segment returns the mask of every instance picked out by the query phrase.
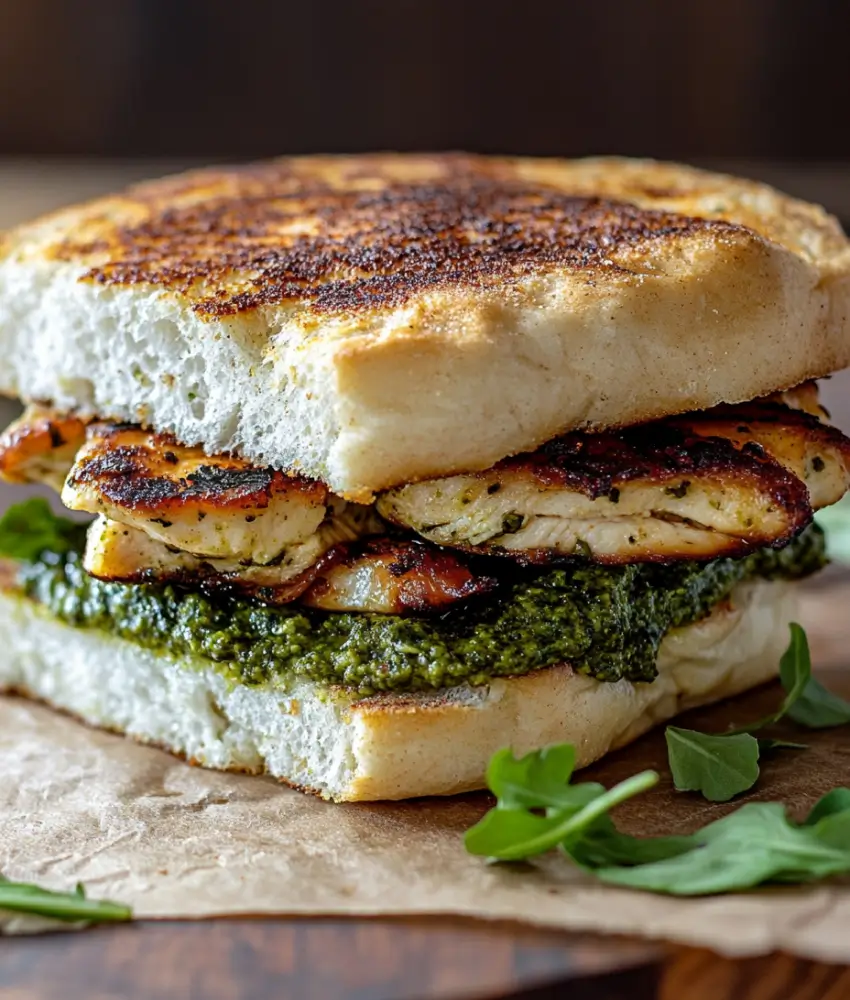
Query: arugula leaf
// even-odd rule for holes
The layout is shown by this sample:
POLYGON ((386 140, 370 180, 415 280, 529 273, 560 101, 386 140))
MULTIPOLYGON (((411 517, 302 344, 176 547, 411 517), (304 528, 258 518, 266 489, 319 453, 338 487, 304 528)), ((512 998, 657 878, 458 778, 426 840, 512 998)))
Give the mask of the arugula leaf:
POLYGON ((824 795, 814 806, 802 825, 807 826, 814 826, 824 818, 844 812, 850 812, 850 789, 839 787, 824 795))
POLYGON ((487 774, 488 785, 498 798, 497 806, 488 812, 482 820, 465 833, 465 845, 468 852, 500 860, 518 860, 544 853, 561 844, 569 844, 617 804, 655 784, 659 778, 655 772, 647 771, 635 776, 607 791, 598 783, 568 784, 575 763, 575 751, 571 745, 564 744, 537 751, 517 760, 508 749, 497 752, 491 760, 487 774))
POLYGON ((805 630, 798 624, 790 623, 791 640, 788 648, 780 661, 780 679, 786 692, 786 697, 778 713, 763 722, 768 724, 777 720, 786 714, 800 724, 813 729, 834 727, 850 722, 850 703, 826 690, 821 683, 812 676, 811 657, 805 630))
POLYGON ((549 815, 542 816, 520 809, 496 807, 465 834, 465 845, 469 853, 486 856, 496 860, 520 860, 542 854, 560 845, 567 845, 582 836, 583 832, 611 808, 657 783, 658 774, 647 770, 606 791, 594 783, 572 786, 576 794, 574 805, 550 811, 549 815))
MULTIPOLYGON (((679 895, 704 895, 749 888, 769 881, 806 882, 850 871, 850 848, 833 843, 818 826, 804 827, 789 822, 783 805, 779 803, 748 803, 722 819, 708 825, 695 835, 698 847, 662 861, 630 867, 617 866, 597 869, 595 873, 602 881, 653 891, 679 895)), ((837 815, 850 821, 847 811, 826 818, 833 821, 837 815)))
POLYGON ((585 836, 571 847, 570 856, 583 867, 593 869, 610 865, 631 865, 652 863, 676 856, 698 845, 693 836, 678 836, 637 838, 618 831, 610 817, 606 815, 585 832, 585 836))
POLYGON ((787 695, 777 711, 759 720, 729 731, 726 735, 734 735, 753 732, 775 723, 787 715, 795 721, 809 728, 828 728, 850 723, 850 703, 826 690, 812 675, 811 657, 805 631, 799 624, 790 623, 791 640, 780 661, 780 680, 787 695))
POLYGON ((803 695, 789 712, 790 717, 803 726, 813 729, 831 728, 850 723, 850 703, 827 690, 813 677, 809 682, 803 695))
POLYGON ((574 788, 568 785, 575 766, 575 749, 570 743, 550 746, 516 759, 508 748, 496 752, 490 761, 487 772, 487 785, 505 808, 525 808, 570 806, 573 802, 574 788))
POLYGON ((575 759, 571 748, 553 747, 517 760, 503 750, 491 761, 490 784, 506 794, 478 825, 466 832, 466 850, 498 860, 522 860, 558 846, 573 862, 604 881, 643 890, 680 895, 701 895, 746 889, 769 882, 798 883, 850 872, 850 788, 835 789, 816 803, 803 823, 792 822, 781 803, 749 803, 687 837, 634 838, 617 830, 608 812, 614 805, 653 786, 658 778, 653 772, 643 772, 606 791, 594 783, 567 785, 575 759), (557 797, 558 805, 544 804, 557 797))
POLYGON ((61 554, 78 546, 86 530, 86 526, 55 515, 46 500, 40 497, 35 497, 9 507, 0 520, 0 556, 27 561, 32 561, 47 550, 61 554))
POLYGON ((808 745, 776 738, 757 738, 760 756, 764 754, 773 752, 779 750, 799 750, 808 749, 808 745))
POLYGON ((780 678, 786 693, 783 702, 775 712, 759 720, 718 735, 703 734, 670 726, 666 731, 668 758, 675 786, 679 790, 700 791, 709 801, 727 801, 737 794, 750 788, 759 776, 759 754, 781 749, 805 749, 805 745, 779 739, 753 738, 751 734, 778 721, 786 715, 808 728, 826 728, 850 722, 850 704, 825 689, 812 675, 811 659, 806 633, 797 623, 790 623, 790 643, 780 661, 780 678))
POLYGON ((803 695, 811 679, 811 662, 806 634, 803 628, 795 623, 789 623, 791 637, 789 644, 780 660, 780 679, 786 694, 779 708, 769 715, 751 723, 728 731, 725 735, 736 735, 742 733, 751 733, 776 723, 787 714, 793 715, 792 708, 803 695))
POLYGON ((711 802, 725 802, 754 785, 759 775, 759 742, 753 737, 745 733, 715 736, 668 725, 665 734, 668 751, 668 758, 675 786, 679 790, 700 792, 711 802))
POLYGON ((128 907, 110 901, 88 899, 82 885, 78 884, 72 893, 54 892, 32 884, 15 882, 0 878, 0 910, 10 911, 53 918, 64 921, 93 923, 131 920, 133 911, 128 907))

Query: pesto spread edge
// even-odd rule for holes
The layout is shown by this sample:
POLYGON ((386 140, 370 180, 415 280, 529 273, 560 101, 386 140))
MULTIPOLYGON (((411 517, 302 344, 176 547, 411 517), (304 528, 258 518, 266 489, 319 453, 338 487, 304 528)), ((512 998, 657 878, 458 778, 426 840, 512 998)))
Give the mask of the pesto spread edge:
POLYGON ((826 564, 824 537, 814 524, 783 549, 761 549, 742 559, 600 567, 587 561, 545 570, 517 571, 494 596, 439 616, 405 617, 373 614, 320 612, 294 606, 268 607, 243 598, 210 596, 168 586, 104 583, 83 572, 79 550, 45 551, 20 567, 18 580, 24 594, 70 625, 102 630, 145 647, 211 662, 234 682, 250 685, 284 684, 294 676, 345 687, 365 695, 381 691, 433 690, 463 683, 481 684, 496 676, 520 675, 562 662, 602 681, 651 681, 656 675, 656 653, 668 630, 700 620, 741 581, 755 577, 800 579, 826 564))

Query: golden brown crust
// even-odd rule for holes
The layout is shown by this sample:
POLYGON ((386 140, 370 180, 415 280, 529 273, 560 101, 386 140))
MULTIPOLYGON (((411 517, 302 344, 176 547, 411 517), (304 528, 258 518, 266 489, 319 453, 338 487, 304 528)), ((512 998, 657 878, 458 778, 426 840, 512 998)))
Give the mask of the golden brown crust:
POLYGON ((207 456, 202 449, 182 446, 173 435, 150 432, 134 425, 97 423, 88 428, 88 443, 79 455, 69 478, 69 487, 99 493, 109 504, 141 514, 197 513, 203 516, 220 512, 246 512, 264 510, 274 500, 283 496, 300 495, 312 506, 322 507, 329 494, 323 483, 286 475, 279 470, 257 467, 232 455, 207 456))
POLYGON ((5 430, 0 438, 0 478, 13 483, 43 482, 59 488, 78 448, 83 444, 87 421, 72 413, 62 413, 52 409, 33 404, 5 430))
POLYGON ((767 457, 780 464, 808 488, 810 506, 815 510, 839 501, 850 486, 850 440, 837 428, 823 421, 828 415, 819 405, 815 388, 810 383, 798 390, 783 394, 791 401, 800 404, 800 408, 793 408, 776 400, 759 400, 737 405, 722 405, 707 411, 685 414, 668 421, 671 425, 709 440, 724 440, 744 453, 760 458, 767 457))
POLYGON ((465 159, 458 170, 425 185, 387 182, 380 192, 311 186, 291 192, 291 173, 285 161, 252 174, 250 189, 263 177, 260 195, 246 194, 238 173, 234 191, 180 210, 149 202, 150 216, 142 225, 119 228, 109 236, 83 245, 66 240, 55 253, 66 260, 107 252, 109 260, 91 267, 84 278, 105 285, 155 284, 191 295, 193 310, 204 316, 226 316, 288 301, 302 302, 318 313, 342 313, 397 307, 425 291, 454 286, 506 285, 557 266, 588 276, 629 272, 613 260, 618 252, 673 238, 710 231, 721 237, 741 228, 732 224, 643 209, 623 202, 565 195, 544 186, 490 178, 465 159))
MULTIPOLYGON (((83 214, 73 233, 64 233, 48 252, 56 258, 87 264, 86 280, 106 285, 150 285, 186 296, 199 316, 228 316, 286 302, 300 302, 319 314, 391 309, 434 288, 510 285, 519 279, 558 270, 604 279, 641 272, 634 256, 649 252, 650 246, 702 235, 719 240, 740 234, 746 225, 723 218, 730 208, 725 193, 714 196, 706 176, 685 169, 635 163, 621 170, 593 169, 593 164, 622 161, 579 161, 574 164, 442 154, 432 155, 283 159, 259 164, 199 172, 137 186, 83 214)), ((819 220, 819 242, 840 245, 840 232, 826 216, 819 220)), ((757 211, 747 221, 761 223, 757 211)))
POLYGON ((755 483, 779 506, 804 519, 811 516, 802 484, 764 453, 751 448, 739 449, 720 436, 688 433, 688 414, 682 430, 672 421, 659 421, 617 431, 592 434, 577 432, 554 439, 533 453, 505 460, 494 467, 494 472, 517 472, 531 476, 543 488, 566 488, 580 492, 593 499, 611 495, 612 491, 637 480, 650 484, 670 483, 690 476, 715 481, 721 486, 725 481, 755 483))

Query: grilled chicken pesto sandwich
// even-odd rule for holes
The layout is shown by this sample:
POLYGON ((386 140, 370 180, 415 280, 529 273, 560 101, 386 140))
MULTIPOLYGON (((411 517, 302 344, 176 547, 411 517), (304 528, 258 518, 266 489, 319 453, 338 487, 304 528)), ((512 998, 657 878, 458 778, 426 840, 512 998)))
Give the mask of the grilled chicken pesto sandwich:
POLYGON ((49 483, 70 509, 94 515, 86 531, 53 519, 42 505, 11 512, 0 527, 4 564, 0 609, 0 687, 52 703, 92 723, 163 746, 206 766, 265 773, 333 799, 361 800, 450 793, 479 786, 492 751, 570 740, 586 764, 684 708, 731 695, 774 675, 793 612, 793 584, 824 564, 823 543, 812 514, 842 497, 850 481, 850 441, 829 423, 814 381, 850 363, 850 245, 831 216, 761 185, 674 165, 624 160, 561 161, 382 155, 296 159, 186 174, 52 215, 7 234, 0 248, 0 388, 29 404, 0 442, 0 469, 8 481, 49 483))

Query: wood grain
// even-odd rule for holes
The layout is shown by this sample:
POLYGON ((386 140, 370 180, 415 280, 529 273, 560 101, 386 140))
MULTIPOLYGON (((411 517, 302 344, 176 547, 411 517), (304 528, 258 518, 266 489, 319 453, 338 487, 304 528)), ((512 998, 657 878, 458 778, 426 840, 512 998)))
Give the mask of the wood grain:
POLYGON ((850 967, 794 959, 786 955, 776 955, 765 958, 734 961, 720 959, 712 952, 699 949, 679 949, 665 962, 657 1000, 844 1000, 850 996, 850 967))
POLYGON ((732 961, 695 947, 663 950, 645 942, 547 932, 511 925, 486 925, 451 919, 426 921, 225 921, 186 923, 152 923, 4 942, 0 974, 0 997, 7 1000, 99 1000, 180 997, 208 1000, 313 1000, 454 1000, 484 998, 541 1000, 569 995, 570 999, 684 1000, 842 1000, 850 995, 850 968, 778 956, 732 961))
POLYGON ((648 943, 565 935, 512 925, 494 925, 447 919, 421 921, 273 921, 234 920, 188 923, 152 923, 4 942, 0 974, 0 997, 25 997, 29 1000, 104 1000, 118 996, 133 1000, 151 997, 197 997, 206 1000, 263 1000, 273 997, 283 1000, 413 1000, 419 998, 504 997, 543 997, 554 984, 574 980, 570 996, 655 996, 662 949, 648 943), (581 981, 585 988, 604 992, 577 992, 581 981))

